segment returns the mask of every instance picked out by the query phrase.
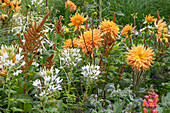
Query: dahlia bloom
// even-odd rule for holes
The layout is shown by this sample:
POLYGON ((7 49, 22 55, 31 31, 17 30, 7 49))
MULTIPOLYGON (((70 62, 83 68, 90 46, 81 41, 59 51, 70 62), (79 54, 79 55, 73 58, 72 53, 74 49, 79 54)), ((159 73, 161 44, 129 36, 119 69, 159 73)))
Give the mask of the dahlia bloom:
POLYGON ((166 39, 161 37, 163 36, 163 37, 167 36, 165 35, 168 34, 168 31, 166 27, 166 22, 162 22, 164 21, 162 19, 158 21, 158 22, 157 24, 155 20, 155 26, 157 29, 156 38, 157 36, 157 41, 161 40, 160 41, 162 42, 162 39, 166 39))
POLYGON ((65 49, 70 48, 72 48, 72 46, 73 46, 76 47, 78 39, 74 38, 73 41, 73 43, 71 39, 69 39, 64 42, 65 46, 61 46, 65 49), (72 44, 73 44, 73 45, 72 45, 72 44))
POLYGON ((152 65, 150 64, 154 62, 152 61, 156 58, 153 58, 154 54, 154 52, 149 48, 145 49, 143 45, 142 45, 135 47, 134 45, 131 50, 128 50, 128 54, 126 60, 127 60, 129 65, 131 65, 132 68, 137 71, 140 71, 142 67, 142 70, 146 70, 150 68, 148 67, 152 65))
POLYGON ((14 0, 10 2, 10 10, 16 10, 16 12, 19 12, 21 8, 20 4, 21 2, 21 0, 14 0))
POLYGON ((76 15, 73 15, 73 17, 71 17, 70 21, 72 22, 67 25, 71 26, 75 25, 74 32, 76 30, 78 26, 79 26, 83 23, 85 22, 83 21, 86 21, 88 17, 84 18, 84 15, 80 14, 82 15, 78 14, 74 14, 76 15))
POLYGON ((126 41, 127 36, 131 34, 128 33, 133 33, 133 31, 135 28, 136 27, 132 27, 132 23, 131 25, 127 24, 123 29, 122 31, 122 35, 126 36, 125 39, 126 41))
POLYGON ((102 20, 100 27, 99 25, 100 30, 101 28, 103 32, 102 35, 106 33, 107 34, 111 35, 111 37, 115 40, 116 40, 119 32, 119 26, 115 23, 113 21, 107 20, 106 22, 105 18, 103 22, 102 20))
POLYGON ((77 6, 72 2, 72 1, 68 0, 65 2, 65 8, 71 7, 70 8, 70 12, 73 11, 75 11, 77 6))
MULTIPOLYGON (((77 44, 79 48, 82 48, 82 51, 85 53, 89 52, 87 51, 92 51, 92 34, 92 30, 88 30, 90 31, 83 32, 85 33, 81 35, 79 40, 77 44)), ((101 38, 100 31, 99 29, 94 29, 93 32, 93 47, 94 45, 93 49, 94 48, 98 49, 98 46, 100 46, 100 41, 104 40, 101 38)))
POLYGON ((152 17, 150 13, 147 17, 147 14, 145 18, 147 23, 151 23, 152 21, 156 21, 156 18, 155 20, 153 15, 152 17))

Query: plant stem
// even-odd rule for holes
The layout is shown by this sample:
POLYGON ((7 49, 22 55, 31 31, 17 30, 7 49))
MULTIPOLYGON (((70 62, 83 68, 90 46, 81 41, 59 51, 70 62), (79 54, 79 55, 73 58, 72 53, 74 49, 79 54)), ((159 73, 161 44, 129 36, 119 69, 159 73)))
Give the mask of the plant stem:
POLYGON ((92 18, 92 51, 94 62, 94 66, 95 64, 95 56, 94 58, 95 50, 93 54, 93 50, 94 48, 93 45, 94 47, 93 40, 93 31, 94 19, 94 15, 92 18))

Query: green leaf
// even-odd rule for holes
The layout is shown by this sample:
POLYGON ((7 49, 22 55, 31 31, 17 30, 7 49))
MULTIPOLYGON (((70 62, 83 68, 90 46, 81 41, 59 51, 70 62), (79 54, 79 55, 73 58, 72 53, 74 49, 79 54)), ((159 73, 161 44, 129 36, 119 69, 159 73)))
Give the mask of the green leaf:
POLYGON ((114 112, 117 113, 121 113, 124 105, 125 99, 124 102, 120 103, 121 102, 116 102, 114 105, 114 112))
POLYGON ((14 112, 23 112, 23 110, 15 107, 14 107, 10 109, 14 112))
POLYGON ((31 104, 27 103, 25 103, 24 106, 24 112, 29 112, 31 110, 32 106, 31 104))
POLYGON ((87 8, 94 8, 98 6, 96 4, 96 6, 89 4, 87 4, 87 8))
POLYGON ((163 110, 161 106, 160 108, 159 104, 156 109, 157 109, 159 113, 163 113, 163 110))
POLYGON ((120 11, 116 12, 117 15, 122 16, 126 16, 120 11))
POLYGON ((32 100, 31 96, 24 94, 20 94, 19 97, 19 99, 23 99, 27 100, 27 101, 32 103, 33 102, 33 98, 32 100))

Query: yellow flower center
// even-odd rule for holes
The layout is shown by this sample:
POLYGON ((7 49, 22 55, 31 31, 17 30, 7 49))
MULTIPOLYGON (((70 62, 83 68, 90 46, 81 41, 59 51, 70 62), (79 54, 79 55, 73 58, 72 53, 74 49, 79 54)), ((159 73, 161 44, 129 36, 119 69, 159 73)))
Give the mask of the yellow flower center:
POLYGON ((78 24, 81 24, 81 21, 80 20, 76 20, 77 25, 78 24))
POLYGON ((135 56, 139 59, 142 59, 143 57, 142 53, 139 53, 135 56))

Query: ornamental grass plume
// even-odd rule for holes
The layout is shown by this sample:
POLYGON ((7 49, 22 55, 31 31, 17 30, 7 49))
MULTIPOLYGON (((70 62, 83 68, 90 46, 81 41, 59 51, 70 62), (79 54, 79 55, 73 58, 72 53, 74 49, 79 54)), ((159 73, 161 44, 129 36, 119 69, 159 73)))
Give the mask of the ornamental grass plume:
POLYGON ((76 47, 78 40, 79 39, 74 38, 73 41, 70 39, 69 39, 64 42, 65 46, 62 46, 62 48, 66 49, 76 47))
POLYGON ((142 109, 144 110, 144 113, 148 113, 148 109, 147 109, 148 107, 151 112, 152 113, 158 113, 158 110, 156 110, 157 104, 158 100, 159 101, 158 97, 160 96, 158 95, 154 92, 153 93, 149 92, 147 93, 150 95, 145 95, 145 98, 147 98, 143 100, 143 105, 142 106, 147 108, 142 109), (148 100, 146 100, 146 99, 147 99, 148 100))
POLYGON ((156 58, 153 58, 154 54, 153 50, 152 50, 149 48, 145 49, 147 48, 144 48, 144 45, 142 45, 135 47, 134 45, 131 50, 128 50, 128 55, 125 57, 127 57, 126 60, 127 60, 129 65, 134 69, 132 70, 140 71, 142 67, 142 70, 146 70, 150 68, 148 67, 152 65, 150 64, 154 62, 152 61, 156 58))
MULTIPOLYGON (((127 37, 130 36, 130 33, 133 33, 133 31, 135 28, 136 27, 132 27, 132 23, 131 25, 127 24, 123 29, 122 31, 122 35, 125 36, 125 41, 127 37)), ((130 38, 131 37, 129 37, 129 38, 130 38)))
POLYGON ((145 18, 147 23, 152 23, 150 22, 156 21, 156 18, 155 20, 153 15, 152 17, 150 13, 147 17, 147 14, 145 18))
POLYGON ((107 20, 107 22, 104 18, 104 21, 102 21, 100 26, 98 27, 103 31, 102 35, 106 33, 107 34, 108 34, 115 40, 117 40, 117 38, 119 31, 119 26, 115 23, 113 21, 107 20))
POLYGON ((63 34, 64 28, 62 26, 61 19, 61 15, 57 21, 56 26, 55 24, 55 29, 54 33, 58 34, 62 37, 60 38, 63 38, 63 34))
POLYGON ((67 25, 71 26, 75 26, 74 28, 74 32, 83 22, 84 24, 84 21, 86 21, 88 17, 84 18, 84 15, 81 14, 81 16, 78 12, 78 14, 73 15, 70 20, 72 22, 67 25))
POLYGON ((68 0, 65 2, 65 8, 69 8, 68 7, 70 8, 70 12, 73 11, 75 11, 77 6, 72 2, 73 1, 68 0))
POLYGON ((104 40, 101 38, 100 31, 99 29, 94 29, 93 32, 93 43, 92 40, 92 30, 91 30, 84 32, 85 33, 81 35, 79 40, 77 44, 79 48, 82 48, 82 52, 86 53, 86 55, 88 51, 92 51, 92 48, 94 48, 98 49, 98 46, 100 46, 100 41, 104 40), (93 44, 94 47, 92 47, 92 42, 93 44))

